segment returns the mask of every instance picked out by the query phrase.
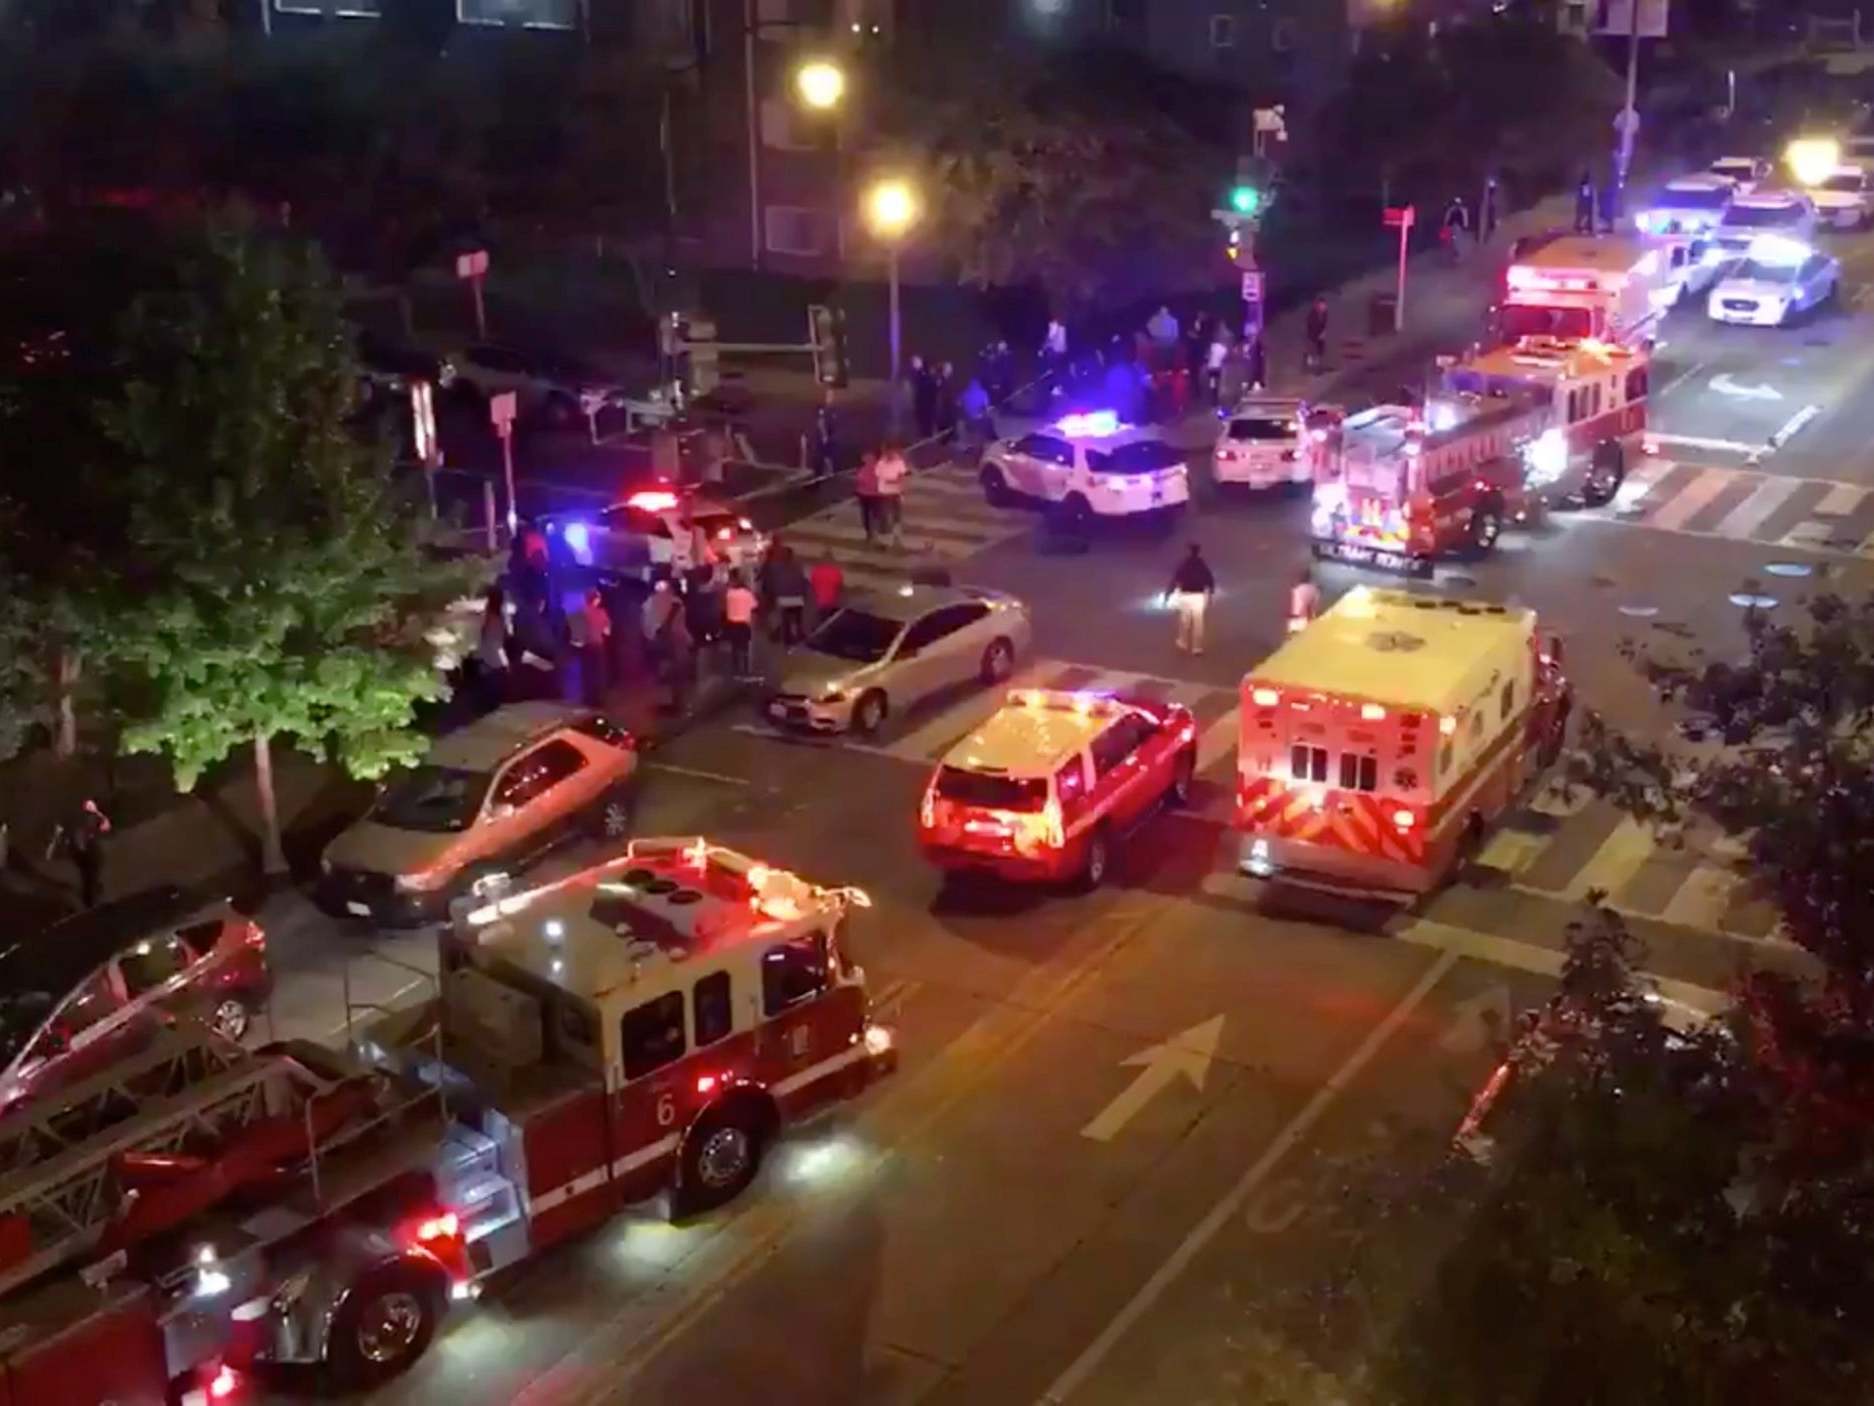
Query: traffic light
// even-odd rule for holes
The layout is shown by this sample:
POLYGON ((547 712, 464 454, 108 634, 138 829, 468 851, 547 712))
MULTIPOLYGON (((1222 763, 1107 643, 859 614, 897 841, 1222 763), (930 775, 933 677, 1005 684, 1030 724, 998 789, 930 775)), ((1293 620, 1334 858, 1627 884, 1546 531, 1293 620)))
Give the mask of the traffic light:
POLYGON ((1242 234, 1240 228, 1232 227, 1228 232, 1226 250, 1227 257, 1234 263, 1240 259, 1242 250, 1242 234))
POLYGON ((1230 207, 1234 212, 1244 216, 1254 216, 1259 212, 1262 202, 1262 193, 1256 186, 1245 184, 1238 184, 1232 188, 1229 195, 1230 207))
POLYGON ((812 305, 809 309, 810 334, 813 356, 815 377, 819 384, 836 389, 846 388, 851 380, 844 310, 822 305, 812 305))

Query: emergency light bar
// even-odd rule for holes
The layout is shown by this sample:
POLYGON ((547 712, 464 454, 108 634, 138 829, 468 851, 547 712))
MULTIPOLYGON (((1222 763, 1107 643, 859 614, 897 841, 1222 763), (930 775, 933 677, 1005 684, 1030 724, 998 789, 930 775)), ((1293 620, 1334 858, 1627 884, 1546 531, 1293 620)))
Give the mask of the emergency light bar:
POLYGON ((1008 699, 1010 703, 1029 708, 1045 708, 1073 711, 1086 716, 1114 716, 1128 708, 1109 695, 1075 691, 1040 689, 1018 689, 1010 692, 1008 699))
POLYGON ((641 490, 630 495, 626 500, 627 506, 649 512, 660 512, 675 509, 679 504, 679 497, 675 492, 667 490, 641 490))
POLYGON ((1091 412, 1073 413, 1062 417, 1054 426, 1059 433, 1070 438, 1096 438, 1114 435, 1124 428, 1116 412, 1111 410, 1100 410, 1091 412))

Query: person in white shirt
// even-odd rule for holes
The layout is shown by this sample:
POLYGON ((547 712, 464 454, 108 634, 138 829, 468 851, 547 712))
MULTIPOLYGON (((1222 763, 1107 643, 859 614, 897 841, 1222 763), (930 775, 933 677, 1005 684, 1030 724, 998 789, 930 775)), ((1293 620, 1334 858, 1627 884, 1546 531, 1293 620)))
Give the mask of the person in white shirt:
POLYGON ((1318 615, 1321 601, 1319 589, 1312 580, 1311 571, 1304 566, 1290 592, 1287 625, 1288 632, 1293 633, 1300 631, 1318 615))
POLYGON ((1205 370, 1205 390, 1211 404, 1219 404, 1223 370, 1230 350, 1225 333, 1220 322, 1211 339, 1207 350, 1205 370))
POLYGON ((887 445, 875 466, 876 488, 876 512, 880 531, 889 533, 891 546, 895 550, 903 550, 902 517, 902 496, 909 469, 901 451, 896 445, 887 445))

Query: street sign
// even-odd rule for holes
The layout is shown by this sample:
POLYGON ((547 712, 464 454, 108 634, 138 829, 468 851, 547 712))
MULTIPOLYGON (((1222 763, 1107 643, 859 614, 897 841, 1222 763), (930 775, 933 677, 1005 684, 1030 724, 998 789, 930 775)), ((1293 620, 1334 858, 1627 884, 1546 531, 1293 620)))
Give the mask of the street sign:
POLYGON ((1668 32, 1669 0, 1597 0, 1591 32, 1602 35, 1630 36, 1636 33, 1639 38, 1665 38, 1668 32))
POLYGON ((1241 298, 1246 302, 1261 302, 1263 293, 1263 271, 1257 267, 1242 270, 1241 298))
POLYGON ((1408 205, 1404 207, 1385 207, 1382 223, 1387 227, 1406 229, 1415 225, 1416 213, 1415 206, 1408 205))
POLYGON ((485 276, 489 266, 489 256, 485 250, 478 250, 458 255, 456 261, 456 272, 459 279, 473 279, 485 276))
POLYGON ((426 379, 415 379, 410 384, 410 390, 413 426, 413 443, 417 458, 425 465, 434 468, 436 461, 436 427, 432 384, 426 379))
POLYGON ((491 395, 487 400, 490 419, 498 435, 504 438, 510 434, 513 423, 516 417, 517 403, 516 392, 508 391, 491 395))

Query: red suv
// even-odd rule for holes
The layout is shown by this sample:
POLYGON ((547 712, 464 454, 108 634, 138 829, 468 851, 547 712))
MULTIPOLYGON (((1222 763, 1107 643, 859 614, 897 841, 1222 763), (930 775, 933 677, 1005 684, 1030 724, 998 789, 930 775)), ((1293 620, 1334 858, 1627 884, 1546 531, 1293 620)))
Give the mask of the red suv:
POLYGON ((159 888, 90 910, 0 948, 0 1113, 91 1076, 145 1041, 179 1009, 200 1017, 225 1038, 240 1040, 247 1032, 252 1014, 270 993, 272 979, 261 928, 224 901, 193 900, 174 888, 159 888))

